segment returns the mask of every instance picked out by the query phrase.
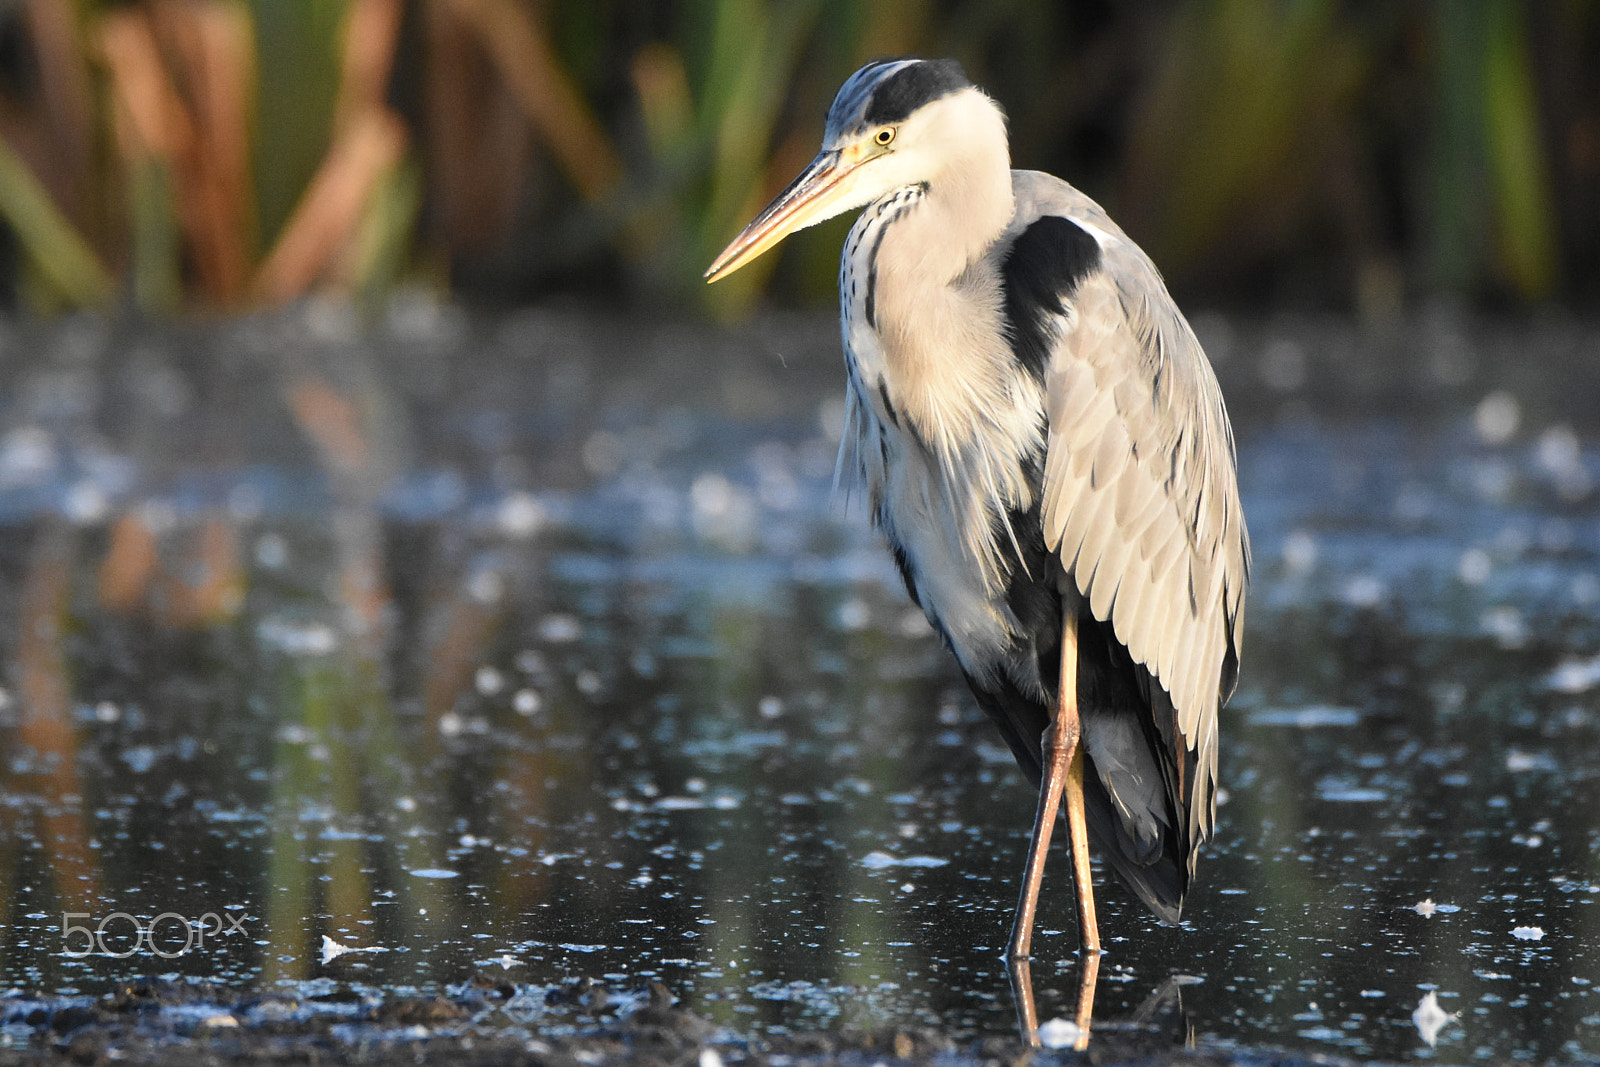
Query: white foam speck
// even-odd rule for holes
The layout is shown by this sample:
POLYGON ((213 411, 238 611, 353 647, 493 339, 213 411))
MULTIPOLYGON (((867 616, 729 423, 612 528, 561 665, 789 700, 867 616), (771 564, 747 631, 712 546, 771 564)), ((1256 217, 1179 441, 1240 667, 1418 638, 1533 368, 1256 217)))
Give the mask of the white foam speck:
POLYGON ((1490 393, 1479 403, 1474 413, 1474 427, 1482 441, 1489 445, 1502 445, 1508 442, 1516 433, 1521 417, 1520 405, 1514 396, 1503 390, 1490 393))
POLYGON ((1359 724, 1362 715, 1358 708, 1324 705, 1310 705, 1298 708, 1278 709, 1274 708, 1262 709, 1249 713, 1248 720, 1251 725, 1272 725, 1308 728, 1335 726, 1353 726, 1359 724))
POLYGON ((861 865, 871 870, 880 870, 895 867, 932 868, 947 865, 950 861, 945 858, 929 856, 915 856, 900 858, 881 851, 872 851, 861 858, 861 865))
POLYGON ((479 694, 485 696, 492 696, 499 693, 504 688, 504 676, 499 670, 491 666, 482 666, 475 672, 475 687, 479 694))
POLYGON ((577 640, 581 633, 580 623, 574 616, 560 613, 553 613, 542 618, 537 629, 540 638, 549 643, 567 643, 577 640))
POLYGON ((1450 1013, 1445 1012, 1438 1003, 1436 992, 1430 990, 1422 999, 1413 1013, 1412 1020, 1423 1040, 1431 1047, 1435 1047, 1439 1032, 1455 1017, 1450 1013))
POLYGON ((1040 1025, 1038 1029, 1038 1038, 1043 1047, 1049 1049, 1057 1049, 1074 1048, 1082 1036, 1082 1030, 1075 1022, 1062 1018, 1055 1018, 1040 1025))
POLYGON ((1587 659, 1568 659, 1559 664, 1545 679, 1546 685, 1552 690, 1563 693, 1574 694, 1585 692, 1600 684, 1600 655, 1587 659))
POLYGON ((496 522, 501 532, 510 538, 523 539, 533 536, 546 523, 544 509, 532 495, 525 492, 517 492, 509 495, 499 503, 496 513, 496 522))

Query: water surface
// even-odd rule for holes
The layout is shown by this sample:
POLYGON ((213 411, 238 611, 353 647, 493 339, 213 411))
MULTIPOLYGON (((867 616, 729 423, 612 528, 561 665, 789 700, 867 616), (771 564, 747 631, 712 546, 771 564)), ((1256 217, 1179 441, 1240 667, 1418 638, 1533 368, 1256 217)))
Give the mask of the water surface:
MULTIPOLYGON (((80 320, 7 330, 0 415, 0 744, 0 1002, 96 996, 135 976, 169 974, 262 988, 449 991, 483 973, 522 990, 478 1026, 570 1027, 544 1000, 547 989, 586 975, 620 990, 656 977, 729 1035, 921 1025, 975 1037, 1015 1028, 1001 959, 1034 800, 896 576, 862 512, 832 491, 841 384, 832 322, 776 318, 736 333, 602 320, 558 309, 484 320, 408 299, 371 324, 315 304, 290 316, 157 333, 80 320)), ((1233 411, 1255 558, 1241 689, 1223 718, 1222 805, 1180 928, 1162 928, 1117 886, 1102 881, 1100 1019, 1127 1017, 1174 975, 1196 1040, 1390 1059, 1600 1058, 1600 749, 1595 388, 1600 329, 1562 321, 1485 324, 1442 309, 1382 332, 1327 319, 1201 320, 1233 411), (1428 1042, 1412 1015, 1428 992, 1452 1018, 1428 1042)), ((1057 854, 1048 874, 1034 971, 1043 1017, 1071 1013, 1076 940, 1067 867, 1057 854)))

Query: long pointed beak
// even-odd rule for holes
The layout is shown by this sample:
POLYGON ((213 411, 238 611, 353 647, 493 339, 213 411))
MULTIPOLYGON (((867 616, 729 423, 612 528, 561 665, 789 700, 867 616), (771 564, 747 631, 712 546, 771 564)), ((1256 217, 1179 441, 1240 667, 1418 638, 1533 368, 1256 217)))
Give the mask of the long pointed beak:
POLYGON ((708 282, 717 281, 757 258, 789 234, 830 218, 851 206, 847 199, 849 189, 844 180, 862 161, 855 154, 841 150, 821 152, 802 173, 738 234, 703 275, 708 282))

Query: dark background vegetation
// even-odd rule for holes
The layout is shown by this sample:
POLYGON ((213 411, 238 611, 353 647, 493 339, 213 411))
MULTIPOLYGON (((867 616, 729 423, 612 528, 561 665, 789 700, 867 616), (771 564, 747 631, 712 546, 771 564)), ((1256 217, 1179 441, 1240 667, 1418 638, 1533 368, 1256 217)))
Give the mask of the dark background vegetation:
POLYGON ((1222 0, 1059 2, 1052 0, 551 0, 20 0, 0 6, 0 284, 11 303, 35 311, 118 305, 157 315, 251 309, 327 289, 375 299, 402 282, 437 286, 470 301, 503 306, 568 291, 634 308, 696 308, 733 318, 763 292, 785 304, 829 305, 844 219, 792 240, 783 253, 709 290, 698 277, 718 249, 815 151, 826 106, 840 81, 867 57, 907 53, 955 56, 1009 111, 1015 165, 1052 170, 1099 198, 1162 266, 1181 298, 1242 309, 1289 305, 1348 310, 1379 320, 1441 295, 1498 308, 1560 303, 1585 311, 1600 305, 1600 0, 1222 0))

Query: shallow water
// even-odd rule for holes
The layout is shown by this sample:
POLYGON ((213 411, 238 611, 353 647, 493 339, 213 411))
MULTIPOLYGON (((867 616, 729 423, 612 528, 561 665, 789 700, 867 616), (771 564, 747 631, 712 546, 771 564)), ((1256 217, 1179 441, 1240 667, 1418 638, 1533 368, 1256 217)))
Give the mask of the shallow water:
MULTIPOLYGON (((83 321, 8 329, 0 369, 0 645, 6 664, 0 728, 0 1002, 96 995, 135 975, 166 974, 313 991, 337 982, 397 992, 453 989, 480 972, 519 983, 506 1024, 562 1028, 543 992, 581 975, 621 986, 655 976, 729 1034, 920 1025, 976 1036, 1015 1029, 1001 954, 1032 814, 1032 796, 903 589, 863 515, 831 492, 840 385, 835 327, 825 319, 773 319, 739 332, 603 321, 549 309, 487 322, 411 299, 368 327, 337 307, 164 334, 83 321)), ((1100 883, 1103 964, 1096 1018, 1126 1018, 1174 974, 1196 1039, 1387 1059, 1600 1058, 1600 624, 1596 390, 1600 329, 1567 322, 1485 323, 1442 309, 1381 332, 1316 318, 1200 322, 1229 397, 1256 557, 1241 690, 1223 718, 1222 805, 1180 928, 1162 928, 1113 883, 1100 883), (1429 1042, 1412 1015, 1429 991, 1449 1018, 1429 1042)), ((1058 853, 1047 876, 1034 974, 1043 1018, 1071 1013, 1076 939, 1067 870, 1058 853)))

